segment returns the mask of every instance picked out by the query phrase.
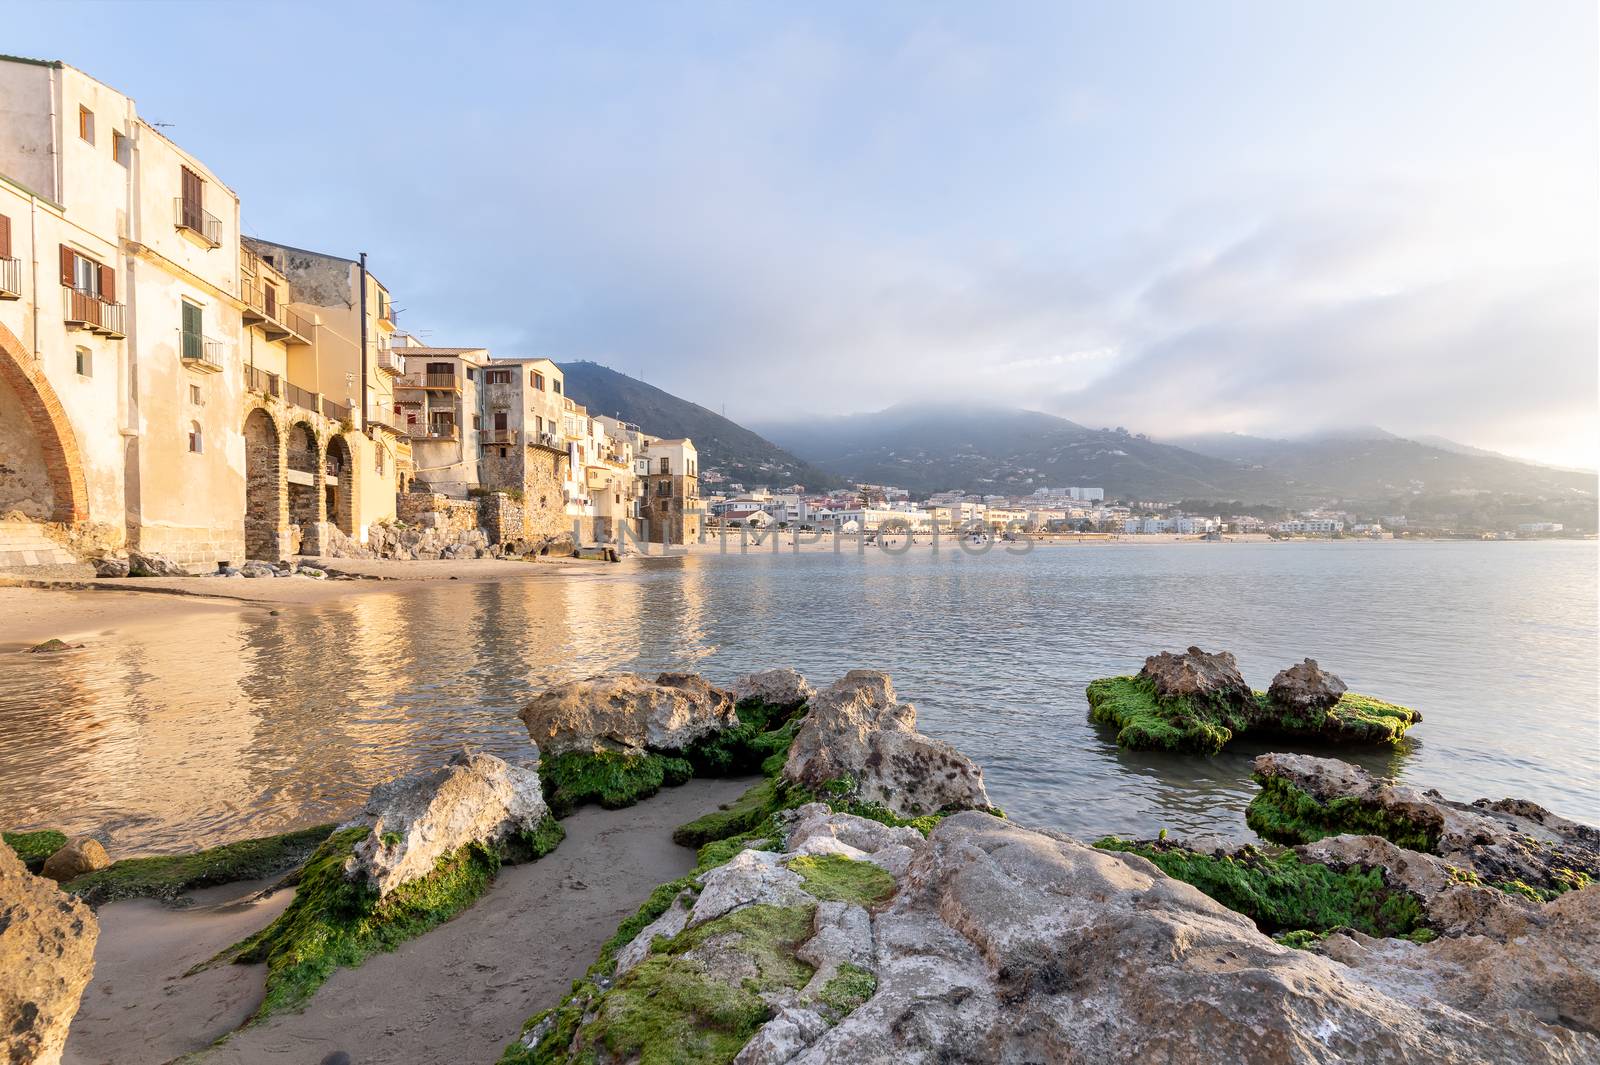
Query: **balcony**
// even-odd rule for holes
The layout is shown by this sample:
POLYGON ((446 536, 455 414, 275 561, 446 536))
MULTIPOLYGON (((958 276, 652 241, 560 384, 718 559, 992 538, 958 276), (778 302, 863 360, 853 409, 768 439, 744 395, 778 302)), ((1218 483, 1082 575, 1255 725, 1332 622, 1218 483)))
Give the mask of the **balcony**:
POLYGON ((313 342, 316 325, 310 319, 288 308, 276 295, 276 290, 258 282, 242 281, 240 297, 244 303, 243 320, 246 325, 258 325, 262 327, 268 340, 281 340, 290 345, 310 346, 313 342))
POLYGON ((261 370, 254 366, 245 366, 246 388, 250 391, 274 398, 282 398, 284 383, 280 375, 261 370))
POLYGON ((548 431, 542 431, 537 434, 537 445, 564 453, 567 451, 565 442, 558 434, 548 431))
POLYGON ((408 426, 409 435, 415 441, 446 441, 453 442, 459 440, 459 427, 453 422, 439 422, 426 425, 412 424, 408 426))
POLYGON ((19 258, 0 258, 0 299, 12 300, 19 299, 21 294, 21 263, 19 258))
POLYGON ((404 358, 392 349, 388 348, 381 348, 377 354, 377 367, 379 371, 398 377, 404 377, 406 370, 404 358))
POLYGON ((338 403, 323 396, 320 403, 323 415, 330 420, 342 424, 353 420, 353 407, 338 403))
POLYGON ((403 376, 395 383, 400 387, 450 390, 459 392, 461 379, 452 373, 410 373, 403 376))
POLYGON ((210 373, 219 372, 223 369, 223 343, 219 340, 194 333, 180 331, 180 357, 183 364, 191 368, 210 373))
POLYGON ((222 241, 222 224, 220 219, 206 211, 198 202, 178 197, 174 199, 175 207, 175 225, 179 231, 191 236, 211 248, 221 247, 222 241))
POLYGON ((283 383, 284 397, 290 404, 311 412, 318 412, 321 408, 315 392, 286 381, 283 383))
POLYGON ((95 334, 115 339, 125 339, 125 309, 123 304, 106 302, 98 294, 74 288, 64 288, 65 313, 64 320, 69 327, 88 329, 95 334))
POLYGON ((488 429, 480 431, 480 442, 486 444, 504 445, 517 443, 519 436, 518 430, 510 429, 488 429))
POLYGON ((369 403, 366 420, 367 426, 378 426, 398 435, 402 432, 399 427, 400 423, 399 417, 395 411, 385 407, 380 403, 369 403))

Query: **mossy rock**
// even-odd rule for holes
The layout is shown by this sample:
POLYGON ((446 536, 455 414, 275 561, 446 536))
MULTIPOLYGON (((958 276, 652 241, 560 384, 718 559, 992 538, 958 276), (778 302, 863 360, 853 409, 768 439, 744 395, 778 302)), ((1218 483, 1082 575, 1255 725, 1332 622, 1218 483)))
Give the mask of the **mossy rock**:
POLYGON ((334 825, 327 824, 271 836, 240 841, 184 855, 125 859, 70 881, 64 889, 93 906, 129 898, 144 897, 175 901, 193 890, 233 882, 260 879, 288 871, 309 857, 333 831, 334 825))
POLYGON ((840 1017, 848 1014, 871 998, 877 988, 877 978, 872 972, 851 963, 844 963, 838 967, 836 973, 823 987, 820 995, 822 1002, 840 1017))
POLYGON ((654 795, 664 786, 679 786, 693 777, 693 766, 683 758, 655 753, 625 754, 614 752, 567 752, 541 757, 540 775, 546 800, 556 817, 566 817, 584 803, 597 803, 607 809, 625 808, 654 795))
POLYGON ((751 831, 761 825, 773 813, 785 806, 786 800, 780 782, 768 776, 748 789, 738 798, 724 807, 706 814, 677 828, 673 834, 673 841, 682 846, 699 848, 705 844, 751 831))
POLYGON ((45 861, 68 842, 66 835, 60 831, 47 829, 24 832, 10 832, 0 833, 0 839, 15 852, 30 872, 39 873, 45 861))
POLYGON ((893 876, 873 863, 833 854, 825 855, 802 855, 787 861, 787 868, 801 877, 805 891, 822 901, 848 902, 870 907, 885 901, 895 894, 897 885, 893 876))
POLYGON ((774 775, 776 771, 766 768, 775 758, 780 767, 803 717, 803 708, 778 708, 747 699, 735 708, 740 724, 721 731, 686 750, 683 756, 692 764, 697 775, 724 776, 758 772, 774 775))
POLYGON ((345 867, 355 847, 370 831, 365 825, 342 829, 328 836, 307 861, 298 878, 296 897, 272 924, 219 954, 210 962, 265 963, 268 971, 265 998, 252 1020, 260 1020, 282 1010, 300 1008, 336 968, 359 966, 370 954, 395 950, 401 943, 426 933, 471 906, 490 886, 503 862, 543 856, 559 842, 565 832, 549 817, 536 830, 497 849, 473 843, 441 858, 428 876, 402 885, 380 900, 375 888, 346 878, 345 867))
POLYGON ((1135 675, 1096 679, 1086 688, 1091 720, 1117 729, 1116 741, 1121 748, 1208 754, 1218 753, 1232 740, 1246 733, 1344 745, 1397 746, 1420 717, 1414 710, 1358 694, 1347 693, 1329 710, 1290 710, 1274 704, 1265 693, 1256 692, 1247 705, 1187 697, 1161 697, 1152 678, 1135 675))
POLYGON ((1246 824, 1264 838, 1281 844, 1298 845, 1337 835, 1377 835, 1405 849, 1436 854, 1440 826, 1404 817, 1376 803, 1349 795, 1323 802, 1286 780, 1257 773, 1253 777, 1261 789, 1246 809, 1246 824))
POLYGON ((1425 928, 1423 905, 1416 896, 1388 884, 1381 869, 1353 866, 1340 872, 1319 863, 1303 861, 1291 851, 1269 856, 1249 846, 1231 854, 1201 854, 1161 840, 1134 842, 1106 836, 1093 844, 1100 849, 1136 854, 1151 861, 1167 875, 1190 884, 1221 904, 1250 918, 1264 934, 1294 938, 1288 945, 1307 946, 1315 938, 1338 930, 1354 929, 1375 937, 1408 936, 1425 928))

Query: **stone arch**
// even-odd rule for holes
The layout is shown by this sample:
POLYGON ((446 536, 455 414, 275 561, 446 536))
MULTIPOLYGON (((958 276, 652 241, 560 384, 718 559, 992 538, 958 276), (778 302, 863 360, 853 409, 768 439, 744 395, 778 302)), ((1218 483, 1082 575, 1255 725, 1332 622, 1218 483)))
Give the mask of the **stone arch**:
POLYGON ((256 403, 247 413, 244 424, 246 485, 245 544, 247 558, 275 562, 289 554, 287 547, 289 517, 287 469, 283 435, 277 420, 269 409, 256 403))
MULTIPOLYGON (((24 446, 35 445, 43 461, 44 478, 36 483, 18 484, 18 502, 30 501, 43 517, 70 525, 90 520, 85 476, 77 440, 63 407, 40 367, 7 326, 0 324, 0 389, 9 394, 0 397, 0 406, 9 406, 13 400, 23 416, 16 428, 26 435, 24 446)), ((0 457, 0 466, 9 466, 6 455, 0 457)))
POLYGON ((347 536, 355 536, 355 516, 354 499, 359 470, 349 443, 341 435, 335 434, 329 438, 325 453, 325 469, 324 484, 326 517, 347 536))
MULTIPOLYGON (((289 520, 299 526, 303 537, 315 537, 314 527, 325 520, 322 492, 323 470, 321 445, 313 424, 302 420, 291 424, 285 437, 286 495, 289 520)), ((303 542, 302 551, 308 545, 303 542)))

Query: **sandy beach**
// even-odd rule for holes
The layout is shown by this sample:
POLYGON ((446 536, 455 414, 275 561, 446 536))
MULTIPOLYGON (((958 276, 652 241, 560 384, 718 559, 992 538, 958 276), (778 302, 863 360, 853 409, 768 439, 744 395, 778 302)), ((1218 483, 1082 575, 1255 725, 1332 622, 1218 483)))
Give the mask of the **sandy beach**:
MULTIPOLYGON (((454 920, 354 969, 337 970, 300 1013, 285 1013, 237 1032, 202 1060, 233 1065, 311 1065, 342 1049, 361 1065, 390 1065, 495 1060, 531 1014, 556 1002, 655 886, 689 872, 695 852, 671 843, 672 829, 739 796, 752 781, 698 779, 619 812, 585 807, 562 822, 568 836, 554 852, 537 862, 504 868, 488 894, 454 920)), ((248 1019, 262 998, 266 967, 223 965, 185 977, 182 973, 271 921, 293 898, 290 889, 253 901, 265 882, 232 884, 195 893, 193 907, 176 909, 146 900, 111 903, 98 910, 101 929, 95 971, 69 1035, 64 1065, 155 1065, 204 1048, 248 1019)))

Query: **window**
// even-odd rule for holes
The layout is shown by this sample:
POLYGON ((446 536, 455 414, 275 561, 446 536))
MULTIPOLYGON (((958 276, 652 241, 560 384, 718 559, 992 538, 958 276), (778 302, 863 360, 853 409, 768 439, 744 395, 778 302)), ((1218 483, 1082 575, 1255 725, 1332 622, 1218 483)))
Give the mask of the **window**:
POLYGON ((189 452, 198 454, 203 452, 203 432, 199 421, 192 421, 188 439, 188 448, 189 452))
POLYGON ((125 167, 131 167, 131 141, 119 131, 113 131, 113 137, 112 144, 114 161, 125 167))
POLYGON ((508 370, 492 370, 486 372, 486 380, 488 384, 511 384, 513 380, 512 371, 508 370))
POLYGON ((481 415, 475 414, 473 416, 473 430, 482 430, 482 419, 481 415))
POLYGON ((664 457, 659 460, 659 472, 662 474, 670 474, 670 458, 664 457))
POLYGON ((201 385, 192 382, 189 386, 189 397, 191 405, 199 406, 203 406, 205 402, 201 385))
POLYGON ((552 390, 554 394, 562 394, 562 383, 558 380, 552 380, 552 390))
POLYGON ((533 388, 540 391, 544 391, 545 387, 544 378, 542 374, 538 372, 530 372, 530 383, 533 388))
POLYGON ((203 191, 204 181, 197 173, 187 167, 181 167, 181 188, 180 221, 183 226, 196 232, 204 232, 203 191))
POLYGON ((75 350, 76 372, 79 376, 86 377, 92 376, 92 352, 88 348, 79 346, 75 350))
POLYGON ((0 215, 0 259, 8 259, 12 257, 11 238, 11 225, 9 216, 0 215))
POLYGON ((204 353, 204 345, 202 332, 203 322, 203 313, 201 307, 187 300, 182 300, 181 355, 183 359, 202 360, 204 353))
POLYGON ((426 373, 431 376, 441 375, 453 377, 455 368, 453 363, 447 362, 431 362, 426 364, 426 373))
POLYGON ((94 113, 87 108, 80 105, 79 110, 79 133, 81 138, 92 145, 95 141, 95 132, 94 113))
POLYGON ((505 431, 508 427, 508 416, 506 410, 498 410, 494 412, 494 428, 498 431, 505 431))

